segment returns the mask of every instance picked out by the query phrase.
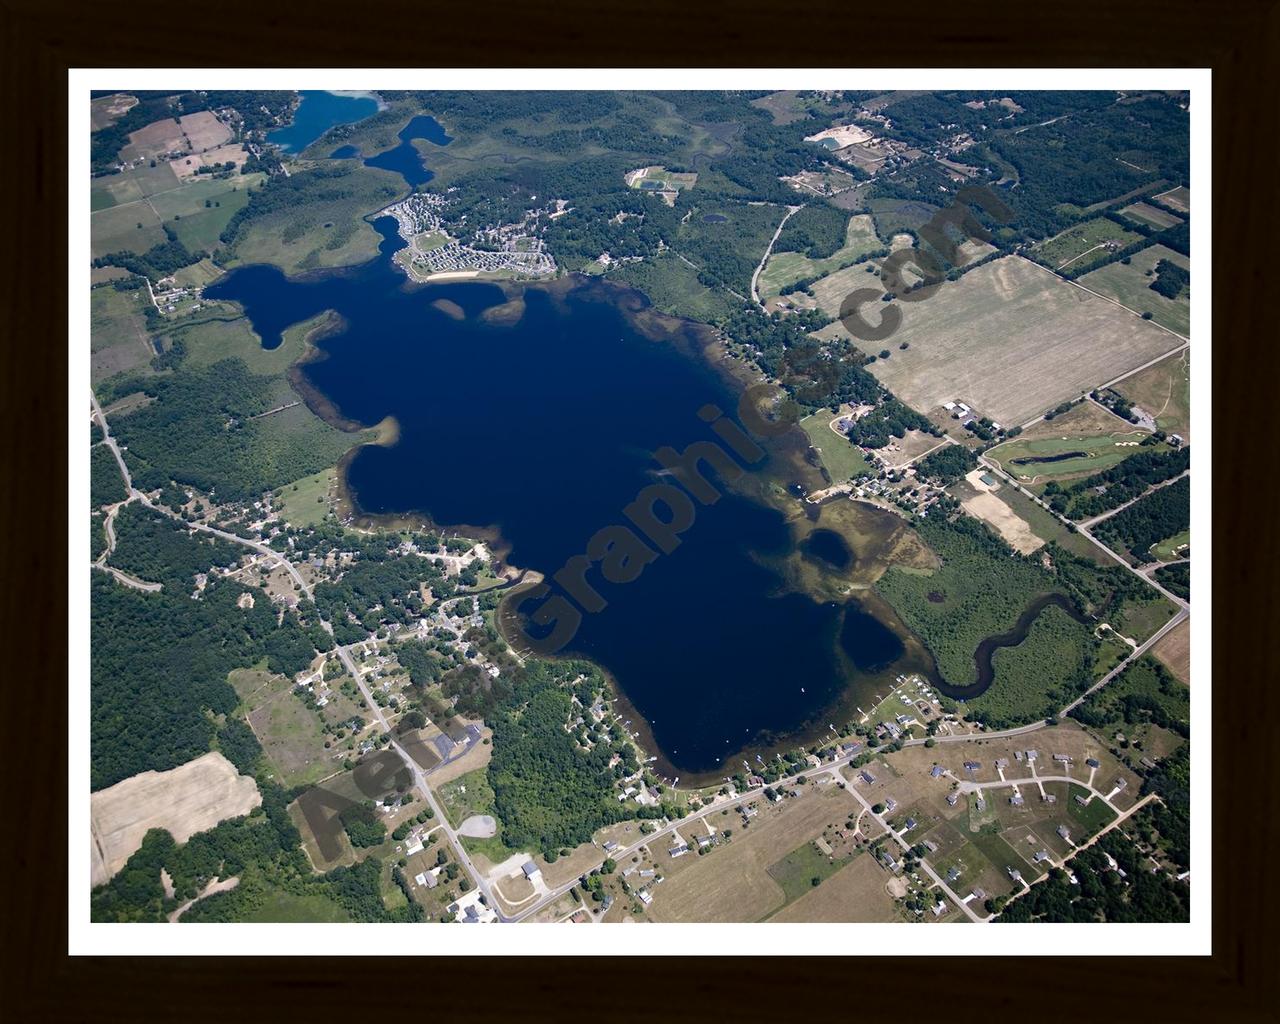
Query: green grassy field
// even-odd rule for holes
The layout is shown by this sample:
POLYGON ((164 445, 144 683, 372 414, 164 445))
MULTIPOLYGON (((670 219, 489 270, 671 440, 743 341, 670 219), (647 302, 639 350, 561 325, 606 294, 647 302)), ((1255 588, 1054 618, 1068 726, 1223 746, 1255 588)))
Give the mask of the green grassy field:
POLYGON ((279 489, 275 494, 281 506, 281 517, 296 528, 316 525, 324 519, 330 508, 329 498, 336 476, 336 471, 331 468, 298 480, 279 489))
POLYGON ((1130 598, 1124 601, 1112 624, 1124 635, 1136 640, 1140 643, 1144 642, 1169 620, 1177 612, 1175 606, 1166 598, 1153 589, 1144 592, 1151 595, 1149 600, 1141 600, 1130 598))
POLYGON ((352 920, 343 907, 327 896, 316 892, 299 894, 272 887, 246 901, 249 908, 236 916, 236 921, 252 923, 346 923, 352 920))
POLYGON ((129 251, 140 253, 167 240, 161 226, 161 221, 146 202, 137 202, 122 206, 115 206, 93 212, 90 222, 91 255, 96 258, 112 252, 129 251))
POLYGON ((1185 545, 1189 545, 1190 539, 1190 531, 1186 530, 1156 544, 1151 549, 1153 556, 1160 561, 1170 561, 1181 556, 1177 549, 1185 545))
POLYGON ((1117 243, 1121 248, 1142 240, 1142 235, 1125 229, 1107 218, 1095 218, 1067 229, 1059 234, 1038 244, 1032 251, 1055 270, 1068 270, 1077 274, 1108 258, 1110 254, 1106 248, 1097 248, 1107 241, 1117 243))
POLYGON ((829 274, 852 262, 860 256, 885 247, 876 235, 872 218, 864 213, 849 217, 844 246, 829 258, 813 260, 798 252, 773 252, 757 284, 762 298, 777 295, 783 287, 800 280, 829 274))
POLYGON ((304 322, 290 326, 283 333, 282 343, 275 349, 265 350, 247 317, 228 319, 207 318, 188 324, 179 324, 168 332, 171 336, 180 337, 186 346, 188 363, 193 366, 206 366, 227 358, 240 358, 252 373, 260 375, 282 375, 305 352, 305 339, 312 329, 328 320, 329 313, 322 313, 304 322))
POLYGON ((834 483, 851 479, 859 472, 870 469, 870 465, 861 451, 844 438, 832 431, 828 425, 833 416, 827 408, 800 421, 800 425, 808 435, 813 446, 818 449, 822 463, 834 483))
POLYGON ((1087 830, 1087 834, 1091 835, 1109 824, 1117 816, 1108 806, 1099 799, 1095 798, 1082 806, 1074 799, 1078 795, 1088 798, 1089 792, 1083 787, 1072 784, 1070 788, 1068 807, 1071 817, 1080 822, 1087 830))
POLYGON ((164 222, 169 222, 188 249, 211 252, 220 246, 219 236, 235 213, 248 202, 249 188, 260 183, 264 175, 256 174, 250 176, 216 180, 198 180, 179 189, 153 198, 151 204, 164 222))
POLYGON ((813 842, 808 842, 792 851, 767 869, 768 874, 783 890, 787 903, 794 901, 814 887, 814 879, 818 880, 819 884, 848 863, 848 858, 832 858, 821 852, 813 842))
POLYGON ((1170 433, 1176 433, 1189 441, 1191 437, 1189 350, 1184 350, 1117 384, 1115 390, 1129 400, 1154 416, 1158 427, 1170 433))
POLYGON ((95 385, 119 373, 131 370, 146 369, 155 352, 146 329, 143 310, 148 300, 146 290, 142 289, 121 292, 109 285, 92 289, 90 293, 90 363, 91 383, 95 385))
POLYGON ((1138 440, 1146 434, 1137 430, 1130 432, 1119 432, 1091 437, 1046 438, 1034 439, 1015 438, 988 451, 987 456, 998 463, 1002 469, 1024 484, 1042 485, 1050 480, 1057 480, 1081 474, 1092 474, 1109 468, 1137 451, 1138 447, 1125 443, 1138 440), (1018 464, 1017 460, 1058 456, 1079 451, 1079 456, 1058 461, 1018 464))
POLYGON ((1184 268, 1190 268, 1190 259, 1175 251, 1157 243, 1131 256, 1129 264, 1116 262, 1087 274, 1078 279, 1080 284, 1098 293, 1114 299, 1139 314, 1151 312, 1153 321, 1185 337, 1190 334, 1190 296, 1186 289, 1174 299, 1169 299, 1149 287, 1154 280, 1154 268, 1161 259, 1166 259, 1184 268))

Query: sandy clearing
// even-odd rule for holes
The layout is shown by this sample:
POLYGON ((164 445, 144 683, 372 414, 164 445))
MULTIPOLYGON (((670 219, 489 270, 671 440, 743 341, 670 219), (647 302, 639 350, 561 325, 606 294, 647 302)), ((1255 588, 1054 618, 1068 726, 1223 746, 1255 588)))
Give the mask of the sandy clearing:
POLYGON ((462 822, 458 830, 459 835, 475 838, 489 838, 496 835, 497 827, 495 819, 489 815, 472 815, 462 822))
POLYGON ((993 494, 985 490, 977 495, 961 502, 965 511, 992 526, 1011 547, 1023 554, 1030 554, 1042 546, 1045 542, 1033 533, 1028 523, 1013 512, 1011 508, 993 494))
POLYGON ((149 828, 166 828, 178 843, 184 843, 193 834, 204 831, 229 818, 239 817, 261 804, 261 797, 253 778, 239 774, 233 765, 219 752, 211 752, 167 772, 146 771, 91 795, 91 882, 96 886, 112 878, 140 845, 149 828))

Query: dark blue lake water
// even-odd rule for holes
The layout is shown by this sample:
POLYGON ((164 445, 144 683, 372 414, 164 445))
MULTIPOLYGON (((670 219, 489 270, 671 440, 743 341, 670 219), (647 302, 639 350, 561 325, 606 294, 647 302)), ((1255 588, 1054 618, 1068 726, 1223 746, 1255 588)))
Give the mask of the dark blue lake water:
MULTIPOLYGON (((553 574, 603 526, 626 523, 621 510, 660 475, 652 451, 716 439, 697 411, 709 402, 731 412, 737 405, 737 386, 701 354, 701 339, 690 326, 661 341, 645 335, 624 306, 644 303, 640 295, 596 284, 556 291, 527 289, 524 314, 514 326, 490 326, 480 314, 506 300, 500 288, 482 283, 411 287, 387 257, 401 245, 389 217, 375 223, 384 236, 382 257, 360 268, 291 281, 275 268, 259 266, 236 270, 206 292, 209 297, 239 300, 267 345, 278 345, 283 328, 331 308, 345 319, 346 329, 319 342, 327 358, 305 365, 305 377, 348 418, 370 424, 394 414, 401 427, 396 445, 362 448, 350 463, 348 479, 359 508, 368 513, 424 513, 441 526, 466 524, 500 531, 511 565, 553 574), (446 298, 466 312, 461 321, 432 306, 446 298)), ((648 722, 668 774, 722 774, 741 768, 741 758, 808 731, 826 731, 827 712, 865 672, 882 668, 903 653, 900 640, 878 620, 858 609, 781 591, 781 577, 758 559, 792 552, 792 530, 780 509, 745 496, 749 488, 699 510, 674 553, 661 555, 632 583, 609 584, 594 569, 590 577, 608 607, 586 617, 566 653, 586 655, 608 669, 635 710, 648 722)), ((818 537, 815 555, 826 562, 851 557, 828 537, 818 537)), ((766 473, 781 469, 776 452, 760 463, 766 473)))
POLYGON ((339 95, 325 91, 300 91, 301 99, 291 124, 268 133, 267 141, 291 152, 300 152, 331 128, 338 125, 356 123, 376 113, 379 108, 378 101, 372 97, 339 95))
POLYGON ((434 177, 434 173, 425 167, 422 158, 412 141, 421 139, 443 147, 453 140, 435 119, 428 115, 417 115, 397 134, 401 141, 399 145, 364 161, 365 165, 401 174, 407 184, 411 187, 428 182, 434 177))

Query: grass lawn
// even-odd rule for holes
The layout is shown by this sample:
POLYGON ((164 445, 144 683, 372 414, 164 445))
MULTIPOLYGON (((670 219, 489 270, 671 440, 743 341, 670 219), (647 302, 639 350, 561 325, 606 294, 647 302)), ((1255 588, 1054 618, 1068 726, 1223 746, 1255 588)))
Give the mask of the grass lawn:
MULTIPOLYGON (((1068 807, 1071 817, 1082 824, 1087 830, 1087 835, 1091 835, 1104 827, 1117 816, 1106 804, 1096 797, 1083 806, 1075 800, 1077 795, 1088 798, 1089 792, 1084 787, 1072 784, 1070 788, 1068 807)), ((1079 838, 1074 837, 1078 843, 1079 838)))
POLYGON ((800 421, 800 425, 808 435, 812 444, 819 452, 822 463, 834 483, 851 479, 860 472, 871 468, 862 452, 847 440, 830 429, 828 424, 835 417, 828 409, 824 409, 800 421))
POLYGON ((503 840, 500 833, 489 838, 460 837, 460 841, 469 854, 483 856, 492 865, 497 865, 513 855, 522 851, 508 847, 503 840))
POLYGON ((1057 235, 1038 244, 1034 249, 1035 254, 1054 270, 1069 270, 1073 273, 1078 274, 1110 257, 1110 250, 1102 247, 1104 243, 1113 242, 1121 249, 1142 240, 1143 236, 1135 232, 1129 231, 1107 218, 1097 218, 1071 227, 1057 235))
MULTIPOLYGON (((1190 261, 1186 256, 1157 243, 1133 255, 1128 264, 1115 262, 1078 278, 1080 284, 1098 293, 1114 299, 1138 314, 1151 312, 1153 321, 1185 337, 1190 335, 1190 301, 1189 290, 1185 289, 1174 299, 1167 298, 1149 287, 1155 279, 1154 269, 1160 260, 1167 260, 1185 269, 1190 267, 1190 261)), ((1122 389, 1127 385, 1127 381, 1118 386, 1122 389)))
POLYGON ((336 478, 336 469, 329 468, 282 487, 275 494, 280 504, 282 517, 294 527, 314 526, 322 521, 328 513, 330 506, 329 498, 336 478))

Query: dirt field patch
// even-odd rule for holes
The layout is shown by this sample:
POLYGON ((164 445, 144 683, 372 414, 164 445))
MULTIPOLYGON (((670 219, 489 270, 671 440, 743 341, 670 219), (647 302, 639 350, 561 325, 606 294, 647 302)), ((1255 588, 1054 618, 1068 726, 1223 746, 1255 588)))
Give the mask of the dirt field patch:
POLYGON ((1188 618, 1160 639, 1151 649, 1151 653, 1167 666, 1172 673, 1183 683, 1190 684, 1190 660, 1191 620, 1188 618))
POLYGON ((974 270, 956 282, 944 284, 930 299, 903 308, 901 326, 885 344, 893 348, 905 341, 910 347, 870 366, 873 373, 911 407, 927 411, 959 397, 977 412, 1008 426, 1019 424, 1172 349, 1179 342, 1174 336, 1109 301, 1093 295, 1018 257, 1006 257, 974 270))
POLYGON ((210 167, 232 161, 239 168, 247 158, 247 153, 241 144, 219 146, 204 152, 196 152, 171 160, 169 165, 178 177, 185 180, 196 176, 201 167, 210 167))
POLYGON ((1016 515, 1010 507, 990 492, 982 492, 962 502, 962 507, 970 514, 991 526, 1009 545, 1022 554, 1030 554, 1041 547, 1044 541, 1035 534, 1027 522, 1016 515))
POLYGON ((91 881, 94 886, 108 881, 140 846, 145 833, 151 828, 164 828, 181 844, 194 834, 211 828, 224 820, 244 815, 262 802, 253 778, 241 775, 221 753, 211 752, 167 772, 146 771, 91 795, 91 881))

